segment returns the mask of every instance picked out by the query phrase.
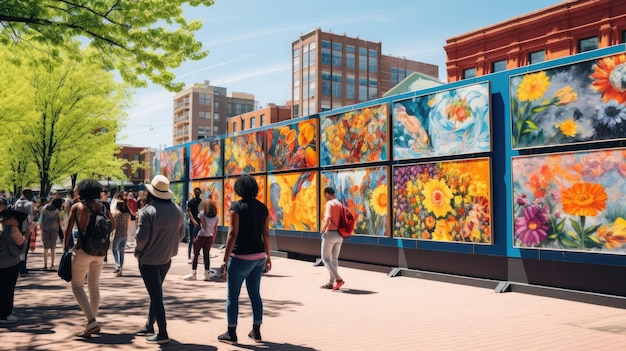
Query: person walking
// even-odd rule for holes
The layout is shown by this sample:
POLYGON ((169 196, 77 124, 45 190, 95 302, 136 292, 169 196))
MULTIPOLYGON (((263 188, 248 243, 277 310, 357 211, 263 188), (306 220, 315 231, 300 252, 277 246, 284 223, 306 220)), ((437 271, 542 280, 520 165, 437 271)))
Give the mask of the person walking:
POLYGON ((199 220, 198 216, 199 212, 199 207, 202 201, 201 196, 202 192, 200 188, 194 188, 194 198, 190 199, 187 203, 187 210, 186 210, 189 223, 189 237, 184 238, 188 241, 188 263, 191 264, 192 262, 192 257, 191 257, 193 246, 193 242, 200 228, 199 220))
POLYGON ((73 249, 71 266, 72 274, 71 284, 73 293, 79 305, 87 320, 87 324, 84 330, 75 336, 88 338, 93 334, 100 333, 101 327, 97 321, 100 299, 99 282, 104 259, 104 255, 100 256, 94 255, 101 252, 92 251, 93 255, 83 250, 91 245, 86 239, 100 233, 96 222, 102 213, 110 221, 110 226, 115 227, 115 222, 110 212, 100 201, 102 188, 99 182, 95 180, 83 180, 76 185, 81 201, 74 204, 70 210, 68 224, 65 235, 65 250, 69 249, 75 223, 78 229, 77 239, 73 249), (89 292, 89 298, 87 297, 84 288, 86 278, 89 292))
POLYGON ((62 212, 63 200, 59 198, 54 198, 52 203, 45 206, 41 211, 42 240, 44 247, 44 265, 43 269, 44 271, 48 270, 48 255, 50 252, 50 269, 54 271, 56 245, 59 237, 59 233, 62 229, 62 212))
POLYGON ((23 255, 20 266, 20 275, 26 275, 29 273, 27 268, 28 248, 30 241, 31 234, 33 230, 34 212, 34 205, 32 201, 34 197, 34 194, 30 188, 24 188, 22 192, 22 197, 14 204, 14 209, 27 215, 26 218, 21 222, 20 229, 27 245, 26 247, 22 249, 23 255))
POLYGON ((338 273, 338 260, 343 242, 343 238, 338 231, 338 225, 340 221, 342 205, 336 198, 334 188, 328 187, 324 189, 324 197, 326 201, 325 209, 321 227, 322 238, 321 245, 321 256, 325 266, 329 272, 330 278, 329 282, 320 287, 326 289, 338 290, 345 283, 338 273))
POLYGON ((271 270, 269 231, 269 215, 267 207, 256 199, 258 192, 258 184, 252 176, 245 174, 238 178, 234 186, 234 191, 242 200, 232 203, 229 213, 230 225, 224 257, 224 262, 221 267, 222 276, 227 279, 227 302, 226 307, 228 327, 227 332, 217 337, 220 342, 232 344, 237 342, 236 330, 238 321, 239 303, 239 297, 242 285, 245 280, 253 314, 253 327, 248 336, 257 342, 262 342, 260 330, 263 317, 263 304, 260 292, 260 284, 262 274, 271 270))
POLYGON ((147 322, 142 329, 137 332, 137 336, 147 336, 146 343, 166 344, 170 342, 167 327, 162 285, 171 266, 171 258, 177 255, 179 243, 185 237, 185 224, 182 211, 179 206, 172 202, 173 193, 170 189, 169 179, 161 175, 156 175, 150 183, 145 185, 148 192, 148 200, 149 204, 140 211, 138 221, 138 229, 136 237, 137 246, 135 250, 135 255, 138 259, 140 272, 150 298, 150 304, 147 322), (158 334, 155 334, 154 323, 156 322, 159 329, 158 334))
POLYGON ((217 216, 217 204, 211 199, 205 199, 201 204, 198 217, 200 222, 201 229, 195 239, 193 244, 194 252, 191 273, 182 278, 185 280, 196 280, 196 274, 200 252, 202 249, 203 255, 203 259, 205 270, 204 281, 210 281, 212 274, 210 270, 210 250, 213 244, 219 222, 219 218, 217 216))
POLYGON ((116 213, 113 214, 116 224, 115 229, 115 233, 112 245, 112 252, 116 266, 114 273, 117 277, 122 276, 123 272, 124 258, 125 253, 124 251, 126 246, 128 229, 131 219, 131 215, 128 208, 124 202, 118 202, 116 213))
POLYGON ((128 232, 128 242, 134 242, 137 229, 137 222, 138 202, 132 190, 128 195, 126 202, 127 207, 130 213, 130 221, 127 232, 128 232))
POLYGON ((20 230, 20 224, 26 219, 27 215, 22 212, 8 210, 9 201, 4 198, 0 198, 0 225, 2 229, 0 233, 0 325, 8 324, 12 324, 18 321, 18 318, 13 315, 14 299, 15 289, 19 273, 21 248, 26 244, 25 239, 20 230))

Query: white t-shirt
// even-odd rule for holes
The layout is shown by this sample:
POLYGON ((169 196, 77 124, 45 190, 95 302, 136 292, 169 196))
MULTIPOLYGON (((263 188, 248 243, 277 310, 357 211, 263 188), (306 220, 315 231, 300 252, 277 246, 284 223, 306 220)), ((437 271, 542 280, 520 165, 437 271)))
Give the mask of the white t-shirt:
POLYGON ((219 219, 217 215, 214 217, 210 218, 207 216, 205 216, 203 211, 201 211, 198 216, 200 220, 202 223, 202 228, 199 232, 197 236, 208 237, 215 235, 214 231, 216 224, 218 224, 219 219))

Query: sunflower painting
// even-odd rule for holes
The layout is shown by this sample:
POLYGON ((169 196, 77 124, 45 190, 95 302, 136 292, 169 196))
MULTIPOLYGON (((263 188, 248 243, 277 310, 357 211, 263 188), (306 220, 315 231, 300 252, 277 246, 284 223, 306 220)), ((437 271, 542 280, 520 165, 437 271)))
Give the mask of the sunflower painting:
POLYGON ((212 140, 214 141, 200 142, 190 146, 191 163, 190 176, 191 179, 197 179, 218 177, 222 177, 222 155, 221 140, 212 140))
POLYGON ((626 148, 544 155, 516 157, 512 160, 513 178, 513 215, 514 243, 516 247, 626 254, 626 208, 624 195, 626 191, 626 148))
MULTIPOLYGON (((224 215, 224 225, 229 227, 229 220, 227 215, 225 215, 229 212, 232 203, 241 199, 240 197, 235 194, 234 187, 237 178, 235 177, 224 179, 224 215)), ((257 182, 258 188, 259 190, 257 198, 261 203, 266 203, 266 175, 253 176, 257 182)))
POLYGON ((490 89, 488 81, 437 93, 395 102, 393 106, 393 151, 395 160, 410 159, 425 157, 484 152, 491 150, 490 129, 490 89))
POLYGON ((166 177, 172 182, 185 180, 187 176, 186 169, 186 147, 180 147, 178 148, 162 151, 160 153, 160 158, 159 162, 160 168, 160 174, 166 177))
POLYGON ((626 136, 626 54, 620 54, 513 77, 510 82, 511 96, 512 142, 513 148, 517 149, 622 139, 626 136))
POLYGON ((270 220, 270 228, 277 229, 312 232, 318 231, 318 179, 317 172, 305 172, 301 173, 294 173, 274 174, 268 175, 268 205, 270 220))
POLYGON ((394 237, 436 241, 487 244, 492 243, 491 226, 491 189, 490 160, 486 158, 420 164, 395 167, 393 171, 394 185, 394 237))
POLYGON ((173 194, 172 201, 178 205, 182 208, 185 201, 185 183, 179 182, 177 183, 170 183, 170 189, 172 190, 173 194))
POLYGON ((204 200, 209 198, 213 200, 217 204, 218 216, 221 226, 223 216, 222 195, 222 180, 203 180, 199 181, 194 181, 190 182, 188 199, 191 199, 194 195, 194 188, 200 188, 202 192, 201 198, 204 200))
POLYGON ((297 170, 317 167, 319 163, 318 144, 318 138, 319 120, 312 119, 290 125, 273 128, 268 131, 268 171, 297 170))
MULTIPOLYGON (((357 169, 334 171, 325 171, 321 173, 321 195, 326 187, 334 188, 338 200, 348 207, 357 219, 354 231, 355 235, 389 236, 388 214, 389 210, 388 167, 361 168, 357 169)), ((322 196, 320 218, 322 218, 326 202, 322 196)))
POLYGON ((375 162, 388 160, 388 104, 384 104, 352 111, 337 115, 321 117, 321 137, 320 146, 322 166, 342 165, 375 162))
POLYGON ((266 168, 265 149, 266 135, 266 131, 261 131, 230 137, 225 139, 224 152, 224 176, 234 176, 246 173, 251 174, 265 172, 266 168))

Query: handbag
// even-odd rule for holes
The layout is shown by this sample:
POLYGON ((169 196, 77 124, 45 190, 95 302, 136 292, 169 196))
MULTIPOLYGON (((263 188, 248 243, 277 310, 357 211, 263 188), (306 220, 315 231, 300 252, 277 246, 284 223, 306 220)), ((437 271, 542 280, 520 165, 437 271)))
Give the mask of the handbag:
POLYGON ((60 277, 67 282, 70 282, 72 279, 72 270, 71 266, 72 256, 72 249, 68 249, 68 250, 63 252, 62 256, 59 263, 57 272, 59 277, 60 277))

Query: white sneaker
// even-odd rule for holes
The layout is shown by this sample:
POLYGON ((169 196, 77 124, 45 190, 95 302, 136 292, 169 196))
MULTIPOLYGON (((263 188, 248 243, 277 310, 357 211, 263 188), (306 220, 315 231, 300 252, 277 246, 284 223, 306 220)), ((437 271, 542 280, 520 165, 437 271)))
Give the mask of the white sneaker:
POLYGON ((192 264, 193 262, 193 256, 189 259, 188 260, 188 264, 192 264))
POLYGON ((5 318, 1 319, 0 320, 0 324, 12 324, 17 322, 18 320, 18 318, 13 315, 10 315, 5 318))
POLYGON ((198 279, 196 278, 196 274, 192 273, 189 274, 183 277, 183 280, 190 281, 198 279))
POLYGON ((213 273, 210 271, 205 271, 205 276, 204 280, 206 281, 210 281, 213 276, 213 273))

